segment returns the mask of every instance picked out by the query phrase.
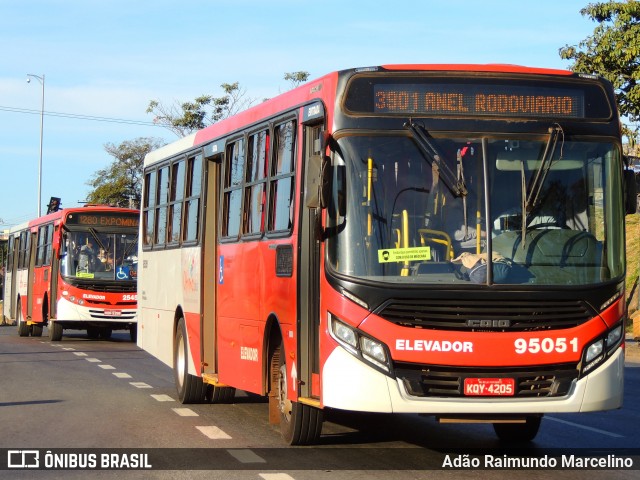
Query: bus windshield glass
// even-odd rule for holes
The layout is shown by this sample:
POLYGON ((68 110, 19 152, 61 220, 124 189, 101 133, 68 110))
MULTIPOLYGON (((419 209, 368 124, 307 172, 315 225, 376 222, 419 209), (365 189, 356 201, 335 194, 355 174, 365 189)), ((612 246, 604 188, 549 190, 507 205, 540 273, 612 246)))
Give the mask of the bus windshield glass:
POLYGON ((138 237, 137 232, 125 233, 109 233, 99 232, 93 229, 79 231, 74 230, 66 232, 61 263, 61 272, 64 277, 74 279, 81 279, 115 281, 124 282, 137 280, 137 267, 138 237))
POLYGON ((401 283, 575 285, 595 284, 621 277, 624 271, 624 220, 621 216, 621 158, 614 142, 571 140, 558 127, 548 136, 478 136, 432 137, 426 131, 346 136, 337 138, 332 157, 333 167, 332 196, 327 215, 327 258, 331 269, 338 274, 373 282, 401 283))

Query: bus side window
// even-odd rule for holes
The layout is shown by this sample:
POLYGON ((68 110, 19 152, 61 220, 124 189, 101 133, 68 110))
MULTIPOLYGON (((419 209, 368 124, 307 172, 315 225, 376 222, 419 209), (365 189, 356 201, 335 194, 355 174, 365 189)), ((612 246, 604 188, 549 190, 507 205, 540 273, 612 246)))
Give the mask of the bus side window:
POLYGON ((199 224, 200 197, 202 181, 202 156, 198 155, 187 160, 187 181, 185 197, 185 204, 183 241, 188 242, 198 240, 199 224))
POLYGON ((283 232, 291 229, 293 222, 293 208, 295 141, 296 122, 292 120, 276 126, 274 148, 271 171, 270 188, 270 200, 269 231, 276 232, 283 232))
POLYGON ((155 216, 156 194, 157 189, 156 182, 156 171, 154 170, 145 174, 145 182, 144 187, 145 191, 143 209, 143 246, 151 246, 153 242, 153 231, 155 223, 155 216))
POLYGON ((242 189, 244 170, 245 157, 244 146, 244 139, 240 139, 235 142, 228 145, 225 157, 224 188, 222 228, 222 237, 237 237, 240 232, 241 220, 242 198, 242 189))

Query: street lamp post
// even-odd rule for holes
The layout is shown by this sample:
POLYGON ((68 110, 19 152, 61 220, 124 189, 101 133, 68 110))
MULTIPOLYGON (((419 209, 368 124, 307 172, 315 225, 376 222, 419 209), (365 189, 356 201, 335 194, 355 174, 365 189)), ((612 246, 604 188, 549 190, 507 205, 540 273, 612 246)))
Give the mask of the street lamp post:
POLYGON ((45 75, 40 76, 32 74, 27 74, 27 83, 31 83, 30 82, 31 77, 35 78, 41 83, 42 87, 41 110, 40 135, 40 150, 39 154, 38 175, 38 182, 37 215, 39 218, 41 215, 41 211, 42 173, 42 167, 43 145, 43 131, 44 109, 45 87, 45 75))

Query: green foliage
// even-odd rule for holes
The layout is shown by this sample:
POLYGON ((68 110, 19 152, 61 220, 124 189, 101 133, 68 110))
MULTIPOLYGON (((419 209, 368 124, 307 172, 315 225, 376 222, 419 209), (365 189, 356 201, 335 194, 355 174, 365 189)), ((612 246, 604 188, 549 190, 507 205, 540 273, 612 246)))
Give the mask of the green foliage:
POLYGON ((115 159, 106 169, 98 170, 87 184, 93 188, 86 198, 89 203, 104 204, 123 207, 139 208, 141 199, 143 164, 146 154, 162 146, 163 142, 159 139, 141 137, 134 140, 122 142, 119 146, 109 143, 105 145, 105 150, 115 159))
POLYGON ((634 126, 625 132, 633 144, 638 135, 638 126, 640 116, 640 0, 625 0, 589 4, 579 12, 598 23, 592 35, 583 40, 576 46, 567 45, 559 50, 561 58, 574 61, 569 69, 576 72, 599 74, 613 83, 615 91, 620 115, 627 118, 634 126))
POLYGON ((284 79, 290 82, 292 89, 307 81, 309 77, 309 72, 301 71, 294 72, 286 73, 285 72, 284 79))
POLYGON ((234 83, 223 83, 221 87, 224 93, 222 96, 202 95, 198 97, 192 102, 188 102, 167 106, 156 100, 151 101, 146 111, 154 115, 154 123, 161 125, 175 133, 178 137, 183 137, 216 122, 226 118, 250 106, 255 101, 246 97, 246 91, 240 87, 239 81, 234 83))
MULTIPOLYGON (((223 92, 223 96, 202 95, 196 98, 192 102, 176 103, 168 106, 156 100, 151 100, 146 112, 154 115, 153 122, 170 130, 179 137, 183 137, 214 123, 229 117, 253 105, 256 100, 246 96, 246 90, 240 86, 239 82, 224 83, 220 86, 223 92)), ((304 71, 285 73, 284 79, 290 82, 292 88, 308 80, 309 73, 304 71)))

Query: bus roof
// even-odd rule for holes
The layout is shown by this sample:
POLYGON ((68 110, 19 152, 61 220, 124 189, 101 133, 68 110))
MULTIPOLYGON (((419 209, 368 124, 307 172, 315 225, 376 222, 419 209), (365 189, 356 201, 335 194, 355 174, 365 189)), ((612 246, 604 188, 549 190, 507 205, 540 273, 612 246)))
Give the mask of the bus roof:
POLYGON ((129 213, 139 215, 139 210, 105 205, 90 204, 82 207, 74 207, 61 209, 55 212, 38 217, 10 228, 10 232, 16 232, 35 226, 47 223, 58 219, 63 218, 72 213, 85 213, 93 211, 98 212, 129 213))
MULTIPOLYGON (((567 76, 575 75, 570 70, 539 68, 508 64, 389 64, 385 65, 347 69, 333 72, 308 82, 293 89, 211 125, 147 154, 144 164, 146 166, 225 136, 252 124, 262 121, 292 107, 301 105, 312 100, 321 98, 327 90, 335 92, 339 76, 351 73, 392 71, 455 72, 467 72, 567 76)), ((332 113, 334 105, 326 105, 327 109, 332 113)))

